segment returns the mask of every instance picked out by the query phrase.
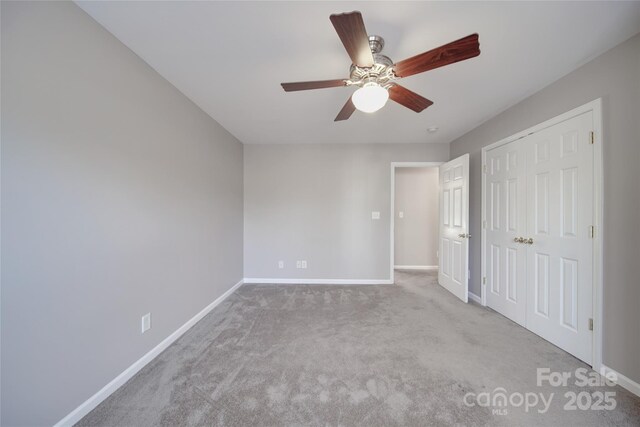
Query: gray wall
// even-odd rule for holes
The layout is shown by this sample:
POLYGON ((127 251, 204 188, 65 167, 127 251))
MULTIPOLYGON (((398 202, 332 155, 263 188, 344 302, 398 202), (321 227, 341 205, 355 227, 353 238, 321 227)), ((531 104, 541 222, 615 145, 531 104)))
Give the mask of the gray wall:
POLYGON ((390 163, 396 161, 443 161, 449 158, 449 147, 445 144, 309 144, 287 145, 244 145, 245 223, 245 278, 282 278, 383 280, 389 278, 390 248, 390 163), (308 260, 308 269, 296 269, 295 260, 308 260), (371 211, 380 211, 380 220, 371 220, 371 211), (278 260, 285 261, 285 269, 278 269, 278 260))
POLYGON ((439 176, 437 167, 398 167, 395 173, 395 210, 394 249, 395 265, 404 266, 438 266, 437 253, 438 249, 439 229, 438 221, 439 211, 439 176), (399 217, 399 212, 403 212, 403 218, 399 217))
MULTIPOLYGON (((604 364, 640 383, 640 290, 638 275, 638 243, 640 239, 640 224, 638 217, 640 206, 640 34, 609 51, 451 143, 451 158, 467 153, 471 154, 470 235, 480 236, 481 218, 481 147, 497 141, 597 98, 603 97, 604 144, 604 364)), ((472 271, 470 290, 480 296, 480 239, 471 239, 470 267, 472 271)))
POLYGON ((2 124, 2 297, 1 308, 2 372, 2 425, 50 425, 57 422, 242 278, 242 145, 73 3, 2 3, 2 124), (152 329, 143 335, 139 331, 141 315, 152 311, 152 329))

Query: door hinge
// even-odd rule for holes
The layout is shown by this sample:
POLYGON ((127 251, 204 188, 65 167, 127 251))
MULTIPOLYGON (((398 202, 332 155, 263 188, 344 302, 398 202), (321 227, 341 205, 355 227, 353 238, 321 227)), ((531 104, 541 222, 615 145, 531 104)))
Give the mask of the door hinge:
POLYGON ((594 144, 595 142, 595 135, 594 131, 590 131, 590 144, 594 144))
POLYGON ((589 318, 588 327, 590 331, 593 331, 593 319, 591 318, 589 318))
POLYGON ((487 166, 488 165, 484 164, 482 169, 485 174, 487 173, 487 166))
POLYGON ((590 238, 595 238, 595 226, 590 226, 589 232, 590 238))
POLYGON ((486 283, 486 277, 483 277, 482 280, 482 284, 485 285, 486 283))
POLYGON ((487 222, 485 219, 482 224, 483 224, 483 229, 486 229, 487 227, 487 222))

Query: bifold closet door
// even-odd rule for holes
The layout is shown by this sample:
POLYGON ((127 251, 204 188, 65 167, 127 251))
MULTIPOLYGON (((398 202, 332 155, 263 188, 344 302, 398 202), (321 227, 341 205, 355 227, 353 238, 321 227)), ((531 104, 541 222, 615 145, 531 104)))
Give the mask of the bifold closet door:
POLYGON ((590 133, 593 128, 593 112, 587 112, 486 152, 485 199, 485 253, 486 300, 488 306, 584 361, 591 364, 593 340, 590 321, 593 315, 593 241, 590 234, 594 219, 593 146, 590 142, 590 133))
POLYGON ((526 215, 526 169, 525 150, 521 139, 488 151, 486 157, 485 233, 486 237, 486 300, 488 306, 523 326, 526 320, 526 257, 527 245, 521 242, 527 232, 526 215))
POLYGON ((590 236, 594 209, 593 146, 590 142, 590 132, 593 128, 593 112, 588 112, 533 134, 521 140, 526 150, 528 232, 525 237, 531 239, 527 249, 527 305, 526 328, 588 363, 592 362, 592 332, 589 326, 593 311, 593 241, 590 236))

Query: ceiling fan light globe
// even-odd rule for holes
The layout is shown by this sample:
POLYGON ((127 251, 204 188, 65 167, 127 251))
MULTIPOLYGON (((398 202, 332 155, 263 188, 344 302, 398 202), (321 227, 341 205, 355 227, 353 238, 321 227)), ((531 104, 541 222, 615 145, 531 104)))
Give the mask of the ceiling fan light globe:
POLYGON ((360 111, 367 113, 371 113, 379 110, 385 105, 389 97, 388 91, 376 83, 371 82, 364 85, 364 86, 355 91, 352 97, 352 101, 355 107, 360 111))

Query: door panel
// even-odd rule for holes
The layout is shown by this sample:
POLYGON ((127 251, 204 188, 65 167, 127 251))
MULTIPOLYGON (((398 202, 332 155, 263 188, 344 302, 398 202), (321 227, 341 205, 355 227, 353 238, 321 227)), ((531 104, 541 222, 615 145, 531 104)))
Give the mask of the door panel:
POLYGON ((526 230, 526 177, 524 167, 524 150, 519 140, 514 142, 488 151, 486 159, 488 167, 486 178, 487 189, 485 202, 486 236, 488 261, 486 274, 487 286, 486 298, 488 306, 524 326, 526 317, 526 248, 524 244, 515 242, 514 239, 525 236, 526 230))
POLYGON ((506 299, 509 301, 514 303, 518 301, 518 291, 517 287, 518 281, 517 272, 518 274, 517 250, 510 248, 506 248, 506 270, 505 281, 506 299))
POLYGON ((463 250, 461 241, 453 240, 452 242, 453 248, 452 252, 453 256, 453 270, 452 268, 453 276, 453 281, 458 285, 462 284, 463 279, 462 250, 463 250))
POLYGON ((561 258, 561 273, 560 277, 561 281, 560 297, 561 301, 560 307, 561 311, 561 320, 563 325, 577 331, 578 326, 577 322, 578 304, 578 284, 577 280, 578 272, 578 261, 565 258, 561 258))
POLYGON ((534 285, 535 299, 535 313, 545 318, 548 318, 549 310, 549 254, 537 253, 535 255, 534 285))
POLYGON ((517 205, 518 199, 518 180, 511 178, 506 181, 506 198, 507 196, 506 205, 506 231, 513 232, 517 231, 518 217, 518 209, 517 205))
MULTIPOLYGON (((450 225, 450 203, 451 205, 450 191, 451 190, 447 189, 443 191, 443 198, 442 203, 443 207, 443 211, 442 215, 443 223, 446 227, 450 225)), ((447 182, 449 181, 444 181, 447 182)))
POLYGON ((527 173, 529 177, 528 203, 536 207, 529 212, 528 222, 530 226, 526 237, 534 239, 528 249, 530 253, 528 267, 537 273, 529 277, 529 295, 535 301, 534 310, 528 311, 526 322, 527 328, 586 362, 591 364, 592 354, 592 333, 589 329, 589 320, 592 316, 593 281, 592 272, 592 241, 590 237, 590 227, 593 223, 593 147, 589 142, 589 133, 593 125, 592 113, 588 112, 533 134, 524 139, 528 152, 527 173))
POLYGON ((443 275, 447 279, 451 277, 450 258, 451 250, 448 238, 441 238, 440 261, 440 268, 439 273, 443 275))
POLYGON ((549 209, 548 203, 549 195, 549 174, 546 172, 535 175, 534 197, 535 203, 535 234, 548 234, 549 230, 548 219, 549 209))
POLYGON ((468 303, 468 243, 469 197, 468 186, 469 156, 466 154, 441 166, 440 167, 440 230, 439 283, 445 288, 462 300, 468 303))
POLYGON ((562 169, 560 178, 561 182, 561 196, 560 200, 561 224, 561 235, 564 237, 577 237, 577 208, 578 196, 577 192, 578 170, 577 168, 562 169))
POLYGON ((463 210, 462 201, 462 188, 458 187, 453 189, 453 213, 454 211, 453 218, 453 226, 458 228, 462 228, 462 208, 463 210))

